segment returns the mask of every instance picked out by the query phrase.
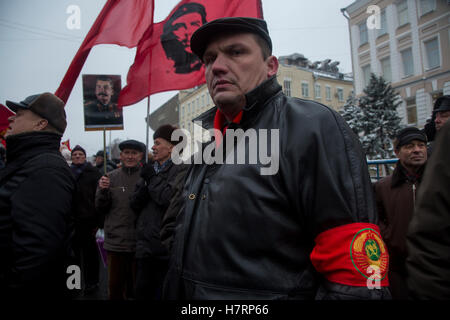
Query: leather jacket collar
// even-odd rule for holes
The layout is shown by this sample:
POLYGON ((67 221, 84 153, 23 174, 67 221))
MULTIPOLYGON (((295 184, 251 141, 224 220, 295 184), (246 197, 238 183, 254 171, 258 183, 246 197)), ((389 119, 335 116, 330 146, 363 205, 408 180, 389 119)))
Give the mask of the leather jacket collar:
MULTIPOLYGON (((271 77, 252 90, 245 95, 247 101, 246 105, 243 109, 243 114, 241 122, 242 127, 246 127, 256 114, 260 112, 262 108, 266 105, 266 101, 268 100, 276 94, 281 91, 281 87, 278 82, 276 76, 271 77)), ((217 106, 216 106, 202 114, 192 121, 201 121, 203 129, 212 129, 214 126, 214 117, 217 110, 217 106)))

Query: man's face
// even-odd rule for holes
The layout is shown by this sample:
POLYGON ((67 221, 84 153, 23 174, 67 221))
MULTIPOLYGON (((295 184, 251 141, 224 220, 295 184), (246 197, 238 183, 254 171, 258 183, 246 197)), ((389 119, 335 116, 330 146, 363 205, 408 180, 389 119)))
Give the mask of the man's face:
POLYGON ((268 57, 265 61, 261 49, 256 41, 255 35, 248 33, 242 33, 240 34, 229 34, 220 36, 209 43, 203 57, 206 69, 206 81, 210 95, 217 106, 222 110, 230 109, 239 110, 246 105, 245 94, 252 90, 272 75, 275 75, 278 69, 278 62, 274 56, 268 57))
POLYGON ((106 105, 110 103, 112 95, 114 94, 113 88, 110 81, 97 80, 95 89, 95 93, 98 100, 104 105, 106 105))
POLYGON ((104 158, 101 156, 97 156, 95 159, 95 164, 98 165, 103 164, 104 158))
POLYGON ((192 35, 196 29, 202 25, 202 16, 198 13, 193 12, 184 15, 174 20, 173 25, 173 32, 177 39, 183 46, 185 51, 192 53, 190 46, 190 40, 192 35))
POLYGON ((154 141, 154 145, 152 146, 153 156, 153 160, 158 162, 160 164, 164 163, 164 162, 170 158, 173 145, 164 139, 162 138, 156 138, 154 141))
POLYGON ((80 151, 76 150, 78 151, 73 152, 71 157, 72 159, 72 163, 76 165, 85 163, 86 162, 86 158, 85 154, 81 151, 80 151))
POLYGON ((449 120, 450 116, 450 111, 439 111, 441 112, 437 112, 436 115, 435 122, 436 130, 439 131, 444 124, 449 120))
POLYGON ((396 155, 399 159, 402 165, 406 168, 416 168, 424 165, 427 160, 427 152, 426 143, 418 140, 413 140, 407 144, 402 146, 397 150, 395 150, 396 155))
POLYGON ((134 149, 124 149, 120 154, 120 159, 123 164, 123 166, 129 168, 137 166, 142 159, 143 153, 134 149))
POLYGON ((37 130, 40 121, 44 120, 31 111, 23 109, 19 109, 16 114, 8 118, 9 123, 9 127, 4 137, 21 133, 34 131, 37 130))

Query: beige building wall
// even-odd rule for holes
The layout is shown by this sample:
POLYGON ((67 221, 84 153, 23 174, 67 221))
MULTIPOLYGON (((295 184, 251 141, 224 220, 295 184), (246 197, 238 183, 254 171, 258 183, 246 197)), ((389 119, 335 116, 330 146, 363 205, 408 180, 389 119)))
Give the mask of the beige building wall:
POLYGON ((402 120, 403 124, 422 127, 430 116, 434 101, 440 96, 450 93, 450 5, 447 0, 359 0, 354 2, 345 9, 349 17, 349 25, 352 53, 353 72, 355 79, 355 90, 357 96, 361 95, 366 84, 369 71, 382 76, 391 81, 392 86, 401 96, 402 102, 397 111, 402 120), (360 36, 364 32, 364 25, 372 12, 366 13, 369 5, 376 5, 384 16, 382 20, 383 24, 381 29, 368 29, 365 36, 360 36), (436 63, 430 66, 430 61, 436 63))

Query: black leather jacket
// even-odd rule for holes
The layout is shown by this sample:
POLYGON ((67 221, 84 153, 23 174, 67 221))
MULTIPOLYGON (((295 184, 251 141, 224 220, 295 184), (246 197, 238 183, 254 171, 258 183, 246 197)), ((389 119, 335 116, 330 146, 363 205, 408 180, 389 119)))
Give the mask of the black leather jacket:
MULTIPOLYGON (((262 163, 251 164, 193 164, 188 173, 184 192, 185 204, 184 209, 178 216, 169 273, 165 284, 164 295, 166 299, 312 299, 316 298, 335 299, 381 298, 390 296, 388 289, 370 290, 365 287, 346 286, 325 281, 312 265, 310 258, 316 236, 326 230, 349 223, 360 222, 377 223, 377 218, 371 186, 364 154, 357 138, 341 117, 331 109, 319 103, 285 96, 274 76, 246 95, 247 101, 240 124, 229 124, 228 129, 279 129, 279 169, 274 175, 261 175, 262 163)), ((205 128, 212 128, 216 107, 197 118, 205 128)), ((249 140, 237 142, 249 150, 249 140)))

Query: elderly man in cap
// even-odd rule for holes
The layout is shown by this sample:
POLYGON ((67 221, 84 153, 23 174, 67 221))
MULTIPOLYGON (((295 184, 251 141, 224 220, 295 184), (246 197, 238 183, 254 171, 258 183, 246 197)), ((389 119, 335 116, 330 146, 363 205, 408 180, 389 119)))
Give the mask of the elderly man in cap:
POLYGON ((146 148, 144 144, 135 140, 127 140, 119 143, 120 155, 120 159, 122 163, 122 167, 114 170, 105 175, 100 178, 97 189, 95 203, 97 210, 104 215, 104 229, 105 235, 104 248, 107 252, 108 269, 109 299, 114 300, 130 299, 134 297, 135 270, 136 234, 135 227, 137 216, 130 207, 130 197, 140 176, 141 166, 141 162, 146 148))
POLYGON ((399 160, 392 175, 387 176, 375 184, 376 199, 380 221, 379 222, 382 236, 386 243, 390 256, 390 261, 389 276, 391 293, 394 299, 408 299, 407 290, 405 281, 406 273, 405 265, 406 253, 406 235, 409 223, 414 211, 417 189, 421 181, 427 159, 427 139, 426 134, 414 127, 408 127, 399 131, 394 141, 395 153, 399 160))
POLYGON ((174 195, 176 176, 185 174, 185 165, 175 165, 170 158, 173 147, 179 142, 171 139, 172 134, 176 128, 168 124, 159 127, 153 135, 154 143, 152 148, 153 152, 154 163, 146 165, 141 172, 141 178, 131 199, 131 206, 139 217, 137 223, 137 241, 136 256, 137 260, 136 289, 136 298, 142 300, 157 300, 161 299, 162 284, 167 271, 169 254, 166 248, 161 242, 160 235, 163 217, 174 195))
POLYGON ((214 157, 220 157, 220 147, 227 145, 226 151, 222 152, 227 161, 240 150, 246 150, 244 159, 255 158, 250 152, 263 149, 276 150, 270 155, 273 161, 279 161, 278 170, 261 171, 267 163, 260 159, 239 164, 218 161, 192 165, 188 171, 183 195, 184 204, 178 216, 168 275, 164 287, 164 297, 170 299, 377 299, 389 296, 387 277, 388 254, 379 233, 376 209, 364 154, 358 139, 340 116, 330 108, 318 103, 285 96, 276 78, 279 63, 272 53, 272 44, 265 21, 259 18, 219 18, 198 28, 191 38, 191 49, 204 63, 208 90, 216 106, 197 118, 207 130, 213 128, 217 150, 214 157), (232 137, 233 129, 241 129, 245 134, 232 137), (248 136, 257 137, 251 144, 248 136), (269 129, 273 134, 267 139, 269 129))
POLYGON ((69 167, 59 151, 60 142, 67 124, 63 101, 50 92, 30 96, 20 102, 6 101, 6 105, 16 114, 9 118, 10 125, 6 134, 7 152, 7 167, 0 172, 0 251, 2 255, 0 262, 0 295, 7 298, 58 299, 65 296, 67 275, 66 271, 70 250, 71 235, 73 230, 72 207, 72 194, 75 189, 75 182, 69 167))

